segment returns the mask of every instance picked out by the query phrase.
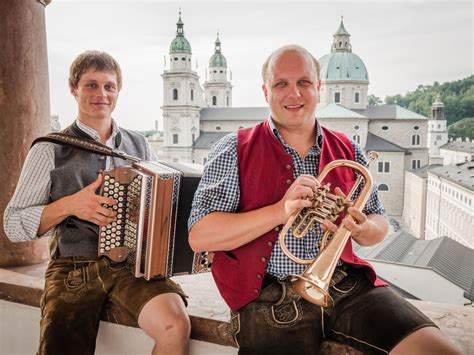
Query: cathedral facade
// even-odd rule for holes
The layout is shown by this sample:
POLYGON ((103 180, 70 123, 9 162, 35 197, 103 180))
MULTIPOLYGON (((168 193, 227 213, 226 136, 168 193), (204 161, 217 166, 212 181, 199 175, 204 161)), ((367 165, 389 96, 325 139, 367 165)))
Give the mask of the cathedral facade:
MULTIPOLYGON (((437 156, 439 146, 447 142, 446 123, 441 102, 437 101, 429 118, 396 105, 368 105, 369 74, 362 59, 353 52, 349 34, 342 20, 333 38, 330 52, 318 59, 321 65, 321 92, 316 117, 322 125, 342 132, 361 145, 365 152, 377 151, 380 157, 371 165, 370 170, 379 187, 379 195, 389 215, 401 216, 403 210, 404 172, 414 170, 429 163, 429 152, 437 156)), ((191 46, 184 34, 184 24, 180 15, 177 24, 176 36, 171 43, 169 54, 170 67, 162 73, 164 91, 163 106, 163 143, 158 152, 161 159, 174 162, 205 164, 212 145, 226 135, 239 129, 250 127, 267 119, 269 112, 268 107, 232 107, 232 86, 227 61, 222 52, 219 34, 215 42, 215 51, 210 58, 205 81, 201 86, 199 75, 191 68, 191 46)))

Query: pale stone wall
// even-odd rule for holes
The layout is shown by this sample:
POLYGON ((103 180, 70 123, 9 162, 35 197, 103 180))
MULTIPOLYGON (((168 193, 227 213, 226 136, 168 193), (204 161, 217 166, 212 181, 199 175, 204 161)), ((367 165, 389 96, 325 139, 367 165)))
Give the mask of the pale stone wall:
POLYGON ((474 233, 471 232, 474 225, 474 192, 452 182, 439 177, 433 174, 428 172, 427 197, 426 230, 426 239, 434 239, 442 236, 446 236, 470 248, 474 248, 474 233))
POLYGON ((420 239, 424 239, 425 237, 426 204, 426 189, 427 179, 419 176, 409 171, 405 171, 404 203, 402 219, 410 230, 411 234, 420 239))
POLYGON ((395 216, 401 216, 403 209, 404 176, 405 157, 404 153, 388 152, 379 152, 379 156, 377 160, 373 162, 369 169, 373 177, 375 183, 380 184, 387 184, 389 191, 379 191, 379 197, 386 210, 388 215, 395 216), (379 163, 384 163, 389 161, 390 165, 389 173, 382 172, 378 172, 378 167, 379 163))
POLYGON ((407 149, 415 149, 422 148, 427 149, 427 123, 426 119, 382 119, 384 120, 372 119, 369 124, 369 132, 381 137, 397 145, 407 149), (412 135, 420 135, 420 145, 412 145, 412 135), (382 127, 389 127, 385 131, 382 127))
POLYGON ((456 151, 449 149, 439 149, 440 156, 443 158, 443 165, 451 165, 459 163, 462 163, 473 160, 474 156, 470 153, 468 152, 456 151))
POLYGON ((346 118, 342 119, 332 118, 323 118, 319 120, 322 126, 344 133, 348 137, 353 140, 356 140, 354 136, 359 134, 360 140, 359 145, 364 149, 367 141, 368 125, 369 119, 356 119, 358 118, 350 119, 346 118))
POLYGON ((368 105, 367 96, 368 88, 368 84, 364 84, 359 82, 343 81, 332 82, 329 81, 322 83, 320 93, 320 101, 319 106, 322 107, 335 102, 335 93, 340 92, 340 100, 339 104, 350 109, 365 109, 368 105), (355 102, 355 93, 359 93, 359 103, 355 102))

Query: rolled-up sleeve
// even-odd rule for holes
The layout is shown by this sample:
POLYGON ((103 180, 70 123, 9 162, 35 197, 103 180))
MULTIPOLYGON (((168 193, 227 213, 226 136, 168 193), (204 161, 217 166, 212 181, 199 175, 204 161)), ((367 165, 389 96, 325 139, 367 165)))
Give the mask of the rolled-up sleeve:
MULTIPOLYGON (((7 206, 4 213, 4 229, 7 237, 13 242, 28 241, 37 238, 37 233, 43 211, 49 201, 51 182, 50 173, 54 166, 54 146, 50 143, 37 143, 29 152, 26 159, 14 194, 7 206)), ((52 229, 46 233, 42 236, 48 236, 52 233, 52 229)))
POLYGON ((233 133, 224 137, 215 144, 212 148, 205 166, 201 180, 193 199, 192 208, 188 224, 189 230, 199 220, 205 216, 213 212, 235 212, 238 207, 240 197, 239 180, 237 153, 237 135, 233 133))

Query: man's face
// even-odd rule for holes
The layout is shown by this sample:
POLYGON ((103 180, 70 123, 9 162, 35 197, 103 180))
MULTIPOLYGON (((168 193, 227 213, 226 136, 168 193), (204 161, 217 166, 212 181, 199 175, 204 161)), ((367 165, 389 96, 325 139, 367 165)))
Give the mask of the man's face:
POLYGON ((78 104, 79 118, 83 120, 100 119, 109 119, 114 110, 119 93, 116 74, 108 71, 96 71, 95 68, 90 68, 82 75, 76 88, 72 89, 71 92, 76 99, 78 104))
POLYGON ((315 113, 318 97, 319 83, 316 77, 316 72, 311 60, 301 53, 294 51, 288 51, 283 53, 277 58, 266 82, 263 86, 265 97, 269 105, 271 114, 278 128, 293 129, 312 127, 315 121, 315 113))

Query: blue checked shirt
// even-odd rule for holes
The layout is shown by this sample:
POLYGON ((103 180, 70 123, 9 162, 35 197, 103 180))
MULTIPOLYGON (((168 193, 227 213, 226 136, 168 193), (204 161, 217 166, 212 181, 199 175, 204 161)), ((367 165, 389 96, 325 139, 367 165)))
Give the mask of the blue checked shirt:
MULTIPOLYGON (((188 224, 189 229, 199 220, 208 214, 214 212, 237 212, 240 198, 239 176, 237 152, 237 134, 233 133, 224 137, 213 146, 206 164, 200 184, 195 194, 192 205, 192 209, 188 224)), ((302 174, 309 174, 317 177, 318 173, 319 159, 322 140, 322 131, 317 123, 317 137, 316 141, 304 158, 300 157, 297 151, 284 142, 272 120, 268 119, 273 132, 284 147, 285 151, 291 155, 293 160, 294 174, 295 179, 302 174)), ((297 257, 303 259, 314 259, 319 251, 318 247, 324 233, 317 222, 315 228, 306 234, 304 238, 297 239, 287 234, 286 238, 287 248, 297 257)), ((302 274, 307 266, 296 264, 285 255, 280 247, 279 243, 275 243, 267 268, 266 272, 277 277, 282 278, 292 274, 302 274)), ((378 199, 377 188, 375 185, 363 211, 366 214, 385 214, 385 210, 378 199)), ((368 161, 358 143, 352 142, 355 153, 355 161, 366 166, 368 161)))

